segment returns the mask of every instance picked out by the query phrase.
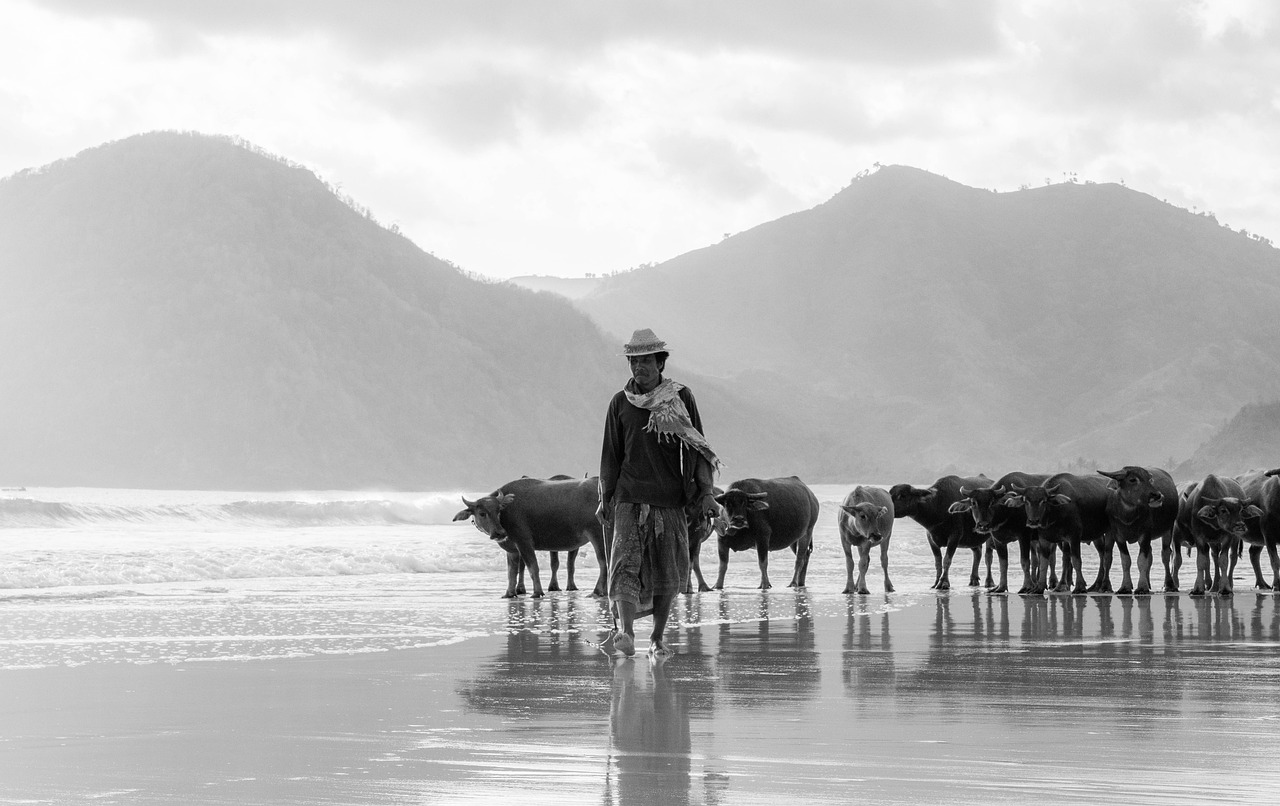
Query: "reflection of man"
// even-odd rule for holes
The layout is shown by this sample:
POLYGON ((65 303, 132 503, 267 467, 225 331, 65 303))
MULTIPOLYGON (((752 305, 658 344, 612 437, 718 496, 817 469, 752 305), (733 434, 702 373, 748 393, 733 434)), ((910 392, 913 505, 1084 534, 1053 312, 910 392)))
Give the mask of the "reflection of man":
POLYGON ((609 802, 630 803, 689 803, 691 742, 688 704, 677 686, 665 674, 663 657, 657 657, 649 666, 618 662, 614 667, 610 721, 612 751, 610 785, 616 787, 616 794, 609 802))
POLYGON ((615 632, 605 643, 627 655, 634 655, 634 618, 653 614, 650 653, 670 654, 663 637, 671 605, 690 573, 686 509, 713 516, 718 511, 713 496, 713 473, 720 463, 702 433, 702 424, 694 396, 688 388, 662 376, 668 354, 665 344, 649 329, 636 330, 624 349, 633 377, 610 401, 605 423, 600 472, 600 516, 613 533, 609 564, 609 591, 616 621, 615 632))

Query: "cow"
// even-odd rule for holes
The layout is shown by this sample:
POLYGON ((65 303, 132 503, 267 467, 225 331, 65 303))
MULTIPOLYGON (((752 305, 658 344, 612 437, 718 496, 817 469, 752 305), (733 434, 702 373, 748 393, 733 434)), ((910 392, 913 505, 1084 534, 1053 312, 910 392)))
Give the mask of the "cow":
POLYGON ((866 573, 869 566, 871 549, 878 546, 884 579, 884 589, 887 594, 895 591, 888 573, 888 551, 894 518, 893 502, 888 492, 880 488, 860 485, 854 488, 845 498, 837 515, 837 522, 846 563, 846 585, 843 593, 869 594, 866 582, 866 573), (855 546, 859 554, 857 579, 855 583, 853 572, 854 564, 852 552, 855 546))
POLYGON ((466 508, 455 515, 453 521, 474 518, 475 527, 496 542, 508 555, 508 586, 503 598, 514 598, 518 593, 518 578, 521 561, 528 568, 534 589, 533 598, 544 597, 535 551, 569 551, 591 542, 600 567, 593 595, 606 596, 607 549, 598 515, 598 477, 581 478, 548 480, 523 478, 507 483, 490 494, 475 501, 462 500, 466 508))
MULTIPOLYGON (((1000 583, 991 588, 991 593, 1006 593, 1008 589, 1008 545, 1018 542, 1023 579, 1019 594, 1032 593, 1037 574, 1032 565, 1040 560, 1031 551, 1034 532, 1027 527, 1024 508, 1011 500, 1013 486, 1025 487, 1041 484, 1049 478, 1049 474, 1032 474, 1021 472, 1013 472, 1004 475, 993 484, 989 482, 982 485, 961 487, 959 499, 950 506, 948 511, 954 514, 968 513, 972 517, 974 533, 987 539, 988 545, 994 547, 1000 566, 1000 583)), ((1057 585, 1052 552, 1049 557, 1050 585, 1057 585)))
MULTIPOLYGON (((991 480, 982 475, 964 478, 952 475, 938 478, 929 488, 918 488, 906 483, 894 485, 889 490, 895 518, 909 517, 925 529, 930 549, 934 558, 936 575, 932 588, 939 590, 950 590, 949 570, 955 550, 962 547, 973 551, 973 561, 969 584, 973 588, 979 585, 979 569, 986 537, 974 531, 972 519, 962 514, 950 512, 950 507, 962 497, 959 490, 963 487, 976 488, 991 486, 991 480)), ((990 585, 990 566, 988 561, 987 581, 990 585)))
MULTIPOLYGON (((1151 543, 1158 536, 1162 542, 1162 559, 1165 570, 1165 591, 1174 592, 1178 590, 1176 578, 1172 572, 1173 550, 1172 533, 1178 510, 1178 493, 1170 473, 1156 467, 1125 466, 1117 471, 1096 471, 1110 480, 1106 510, 1110 525, 1111 537, 1120 552, 1123 563, 1123 578, 1117 593, 1123 595, 1147 595, 1151 594, 1150 571, 1153 561, 1151 543), (1139 548, 1137 588, 1133 586, 1130 569, 1131 565, 1129 545, 1136 543, 1139 548)), ((1104 566, 1109 579, 1110 557, 1104 566)))
POLYGON ((1230 569, 1230 554, 1249 530, 1248 520, 1261 517, 1262 511, 1246 498, 1243 488, 1236 480, 1209 474, 1203 481, 1188 485, 1180 494, 1178 515, 1175 524, 1175 545, 1195 546, 1197 554, 1197 577, 1190 595, 1201 596, 1207 592, 1233 596, 1233 581, 1230 569), (1210 557, 1218 563, 1213 580, 1209 581, 1210 557))
MULTIPOLYGON (((706 581, 700 567, 700 553, 702 545, 714 534, 719 536, 723 535, 728 525, 724 507, 717 503, 718 514, 713 517, 704 512, 694 511, 696 504, 690 508, 687 520, 690 567, 690 574, 687 578, 682 593, 688 594, 692 592, 692 578, 696 576, 698 583, 698 592, 707 592, 713 590, 706 581)), ((721 494, 725 491, 718 487, 713 487, 713 496, 721 494)))
POLYGON ((1100 476, 1078 476, 1067 473, 1060 473, 1052 476, 1042 484, 1025 487, 1013 484, 1008 504, 1020 503, 1024 507, 1027 527, 1035 531, 1033 542, 1040 562, 1031 592, 1038 593, 1049 590, 1046 574, 1052 550, 1057 546, 1063 553, 1063 573, 1055 590, 1065 591, 1075 577, 1071 593, 1110 592, 1109 578, 1105 574, 1105 557, 1110 551, 1110 535, 1107 511, 1109 482, 1100 476), (1100 561, 1099 573, 1094 583, 1087 590, 1084 582, 1080 546, 1088 541, 1098 550, 1100 561))
POLYGON ((1248 528, 1244 537, 1249 546, 1250 561, 1255 574, 1255 586, 1260 590, 1280 590, 1280 557, 1276 548, 1280 542, 1280 469, 1267 470, 1255 470, 1233 477, 1241 486, 1245 496, 1262 511, 1259 518, 1246 521, 1248 528), (1272 581, 1268 584, 1263 575, 1260 562, 1261 553, 1265 549, 1268 554, 1272 571, 1272 581))
POLYGON ((819 502, 811 490, 796 476, 781 478, 760 479, 752 478, 737 480, 715 499, 724 509, 728 524, 718 541, 719 571, 714 589, 723 590, 730 551, 756 550, 761 575, 759 589, 763 590, 771 587, 767 572, 769 552, 791 548, 795 556, 795 567, 789 587, 804 587, 814 529, 819 515, 819 502))

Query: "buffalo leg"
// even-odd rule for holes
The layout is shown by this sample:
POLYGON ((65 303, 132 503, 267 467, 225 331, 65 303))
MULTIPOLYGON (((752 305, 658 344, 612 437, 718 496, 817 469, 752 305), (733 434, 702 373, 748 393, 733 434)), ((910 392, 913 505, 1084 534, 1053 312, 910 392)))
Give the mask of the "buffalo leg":
POLYGON ((990 541, 995 543, 994 548, 989 541, 988 548, 994 550, 998 561, 999 567, 1000 580, 998 584, 989 586, 990 593, 996 594, 1007 593, 1008 589, 1008 582, 1007 578, 1009 561, 1008 556, 1008 548, 1006 544, 996 541, 990 541))
POLYGON ((805 588, 807 573, 807 568, 812 550, 812 533, 810 532, 801 538, 793 548, 796 558, 792 581, 789 583, 789 587, 805 588))
POLYGON ((1277 543, 1274 539, 1266 538, 1266 549, 1268 553, 1273 573, 1272 590, 1280 592, 1280 552, 1277 547, 1277 543))
POLYGON ((854 587, 854 592, 860 594, 865 595, 869 594, 869 590, 866 585, 866 573, 869 567, 871 545, 864 539, 858 546, 858 573, 857 580, 854 587))
MULTIPOLYGON (((841 538, 842 551, 844 555, 846 568, 846 584, 842 594, 851 594, 859 592, 857 584, 855 582, 854 570, 859 561, 854 559, 853 554, 854 547, 850 541, 842 533, 841 538)), ((861 546, 859 545, 858 549, 861 554, 861 546)))
POLYGON ((1249 549, 1249 556, 1250 562, 1255 574, 1255 587, 1260 590, 1271 590, 1271 586, 1266 581, 1263 576, 1260 563, 1262 551, 1264 547, 1260 545, 1251 545, 1249 549))
POLYGON ((1133 591, 1131 572, 1132 561, 1127 540, 1119 539, 1117 545, 1121 560, 1122 572, 1122 580, 1120 586, 1116 592, 1120 595, 1131 595, 1133 591))
POLYGON ((570 591, 574 591, 578 590, 575 581, 576 560, 580 550, 576 548, 567 552, 567 566, 566 581, 567 583, 566 590, 570 591))
POLYGON ((1231 556, 1233 551, 1238 553, 1239 547, 1235 540, 1226 543, 1218 552, 1219 562, 1220 567, 1227 569, 1216 582, 1216 592, 1225 597, 1233 595, 1233 576, 1231 570, 1233 564, 1231 556))
POLYGON ((509 599, 524 593, 523 577, 524 569, 518 554, 509 551, 506 558, 507 568, 507 587, 502 597, 509 599))
POLYGON ((1189 595, 1195 596, 1201 596, 1205 594, 1207 589, 1210 567, 1210 547, 1197 541, 1196 551, 1197 571, 1196 580, 1189 595))
POLYGON ((1030 539, 1026 537, 1019 537, 1018 541, 1020 562, 1023 573, 1023 582, 1018 594, 1029 594, 1035 585, 1032 545, 1030 539))
MULTIPOLYGON (((969 587, 977 587, 981 584, 980 575, 982 556, 983 553, 981 545, 972 548, 973 558, 969 583, 969 587)), ((988 577, 989 575, 989 554, 988 556, 988 577)))
POLYGON ((1134 592, 1138 595, 1148 595, 1152 594, 1150 573, 1153 565, 1153 552, 1150 537, 1144 536, 1139 542, 1139 554, 1137 563, 1139 572, 1138 585, 1134 592))
POLYGON ((555 551, 548 552, 551 571, 551 575, 550 582, 547 588, 547 592, 557 592, 561 590, 558 579, 558 574, 560 565, 559 552, 555 551))
POLYGON ((884 580, 884 589, 886 593, 890 593, 894 592, 894 588, 890 580, 888 568, 889 563, 888 556, 890 537, 886 536, 880 545, 880 557, 884 580))
POLYGON ((758 565, 760 572, 760 585, 757 587, 761 590, 766 590, 772 587, 767 575, 769 550, 767 542, 761 540, 757 545, 758 561, 758 565))
POLYGON ((942 559, 941 571, 936 585, 935 586, 937 590, 950 590, 949 575, 949 571, 956 549, 956 543, 949 541, 942 559))
POLYGON ((531 546, 521 546, 519 549, 521 558, 522 558, 526 567, 533 586, 532 598, 543 598, 545 594, 541 583, 539 571, 538 561, 536 557, 536 553, 531 546))
POLYGON ((935 567, 935 578, 934 582, 930 587, 936 589, 943 579, 943 568, 942 551, 940 546, 930 533, 927 537, 928 544, 934 559, 935 567))
POLYGON ((729 559, 729 547, 723 541, 719 541, 718 548, 718 558, 719 564, 717 580, 713 588, 717 590, 723 590, 729 559))

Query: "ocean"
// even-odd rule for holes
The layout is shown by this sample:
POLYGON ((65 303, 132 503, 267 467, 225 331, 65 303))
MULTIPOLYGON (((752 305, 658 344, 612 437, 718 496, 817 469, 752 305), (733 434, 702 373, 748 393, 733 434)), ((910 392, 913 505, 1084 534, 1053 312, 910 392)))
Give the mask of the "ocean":
MULTIPOLYGON (((589 595, 599 568, 589 545, 578 555, 577 591, 549 592, 545 598, 505 600, 505 555, 469 522, 453 522, 464 494, 474 498, 486 491, 398 493, 337 491, 261 492, 32 488, 0 491, 0 670, 99 663, 183 663, 363 653, 435 646, 481 636, 525 631, 594 637, 611 623, 604 603, 589 595)), ((907 519, 896 520, 890 551, 890 574, 898 593, 886 600, 876 552, 868 573, 869 597, 844 596, 845 568, 836 523, 839 504, 854 485, 813 485, 822 507, 803 599, 787 589, 794 559, 789 551, 771 554, 770 577, 775 588, 762 597, 754 551, 731 555, 725 591, 682 596, 671 626, 791 619, 824 611, 845 615, 852 597, 873 611, 906 606, 928 592, 935 572, 922 528, 907 519)), ((952 567, 953 586, 964 587, 972 554, 962 550, 952 567)), ((700 554, 704 573, 713 584, 718 561, 713 541, 700 554)), ((539 554, 544 585, 550 582, 547 554, 539 554)))

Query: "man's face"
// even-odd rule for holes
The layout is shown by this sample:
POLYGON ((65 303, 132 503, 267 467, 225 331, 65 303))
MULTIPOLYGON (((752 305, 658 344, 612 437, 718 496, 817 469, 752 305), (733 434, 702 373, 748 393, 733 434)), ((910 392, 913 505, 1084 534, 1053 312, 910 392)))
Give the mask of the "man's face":
POLYGON ((660 368, 655 354, 628 357, 632 374, 637 386, 643 391, 648 392, 657 385, 660 379, 660 368))

